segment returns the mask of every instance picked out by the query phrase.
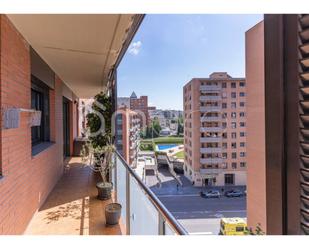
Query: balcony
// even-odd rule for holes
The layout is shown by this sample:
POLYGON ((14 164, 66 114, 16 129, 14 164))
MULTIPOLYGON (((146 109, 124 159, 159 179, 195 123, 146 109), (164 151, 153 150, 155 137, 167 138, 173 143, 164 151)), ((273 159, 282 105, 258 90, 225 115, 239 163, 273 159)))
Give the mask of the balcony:
POLYGON ((200 111, 203 112, 221 112, 222 108, 219 106, 200 106, 200 111))
POLYGON ((221 91, 221 87, 216 85, 210 85, 212 86, 206 85, 201 85, 200 87, 200 91, 221 91))
POLYGON ((209 96, 205 95, 207 96, 200 96, 200 101, 204 101, 202 102, 207 101, 221 101, 222 99, 222 97, 220 95, 216 96, 211 96, 207 95, 209 96))
POLYGON ((223 161, 223 159, 221 158, 201 158, 200 161, 201 164, 221 164, 223 161))
POLYGON ((201 137, 200 140, 201 143, 210 142, 222 142, 222 137, 201 137))
POLYGON ((64 174, 40 209, 33 217, 25 233, 28 235, 131 235, 174 235, 179 234, 183 235, 188 234, 184 229, 159 200, 126 163, 122 157, 117 153, 116 160, 116 166, 112 175, 114 186, 114 190, 112 200, 102 201, 97 199, 96 182, 100 180, 97 175, 89 167, 85 167, 80 158, 73 158, 68 162, 64 174), (122 206, 122 212, 120 224, 115 226, 106 226, 105 221, 104 210, 105 206, 113 201, 118 201, 122 206))
POLYGON ((200 170, 200 174, 205 175, 215 175, 219 174, 223 172, 223 169, 217 168, 201 168, 200 170))
POLYGON ((222 121, 222 117, 220 116, 214 117, 202 116, 200 119, 201 122, 220 122, 222 121))
POLYGON ((222 152, 222 148, 220 147, 215 147, 213 148, 200 148, 200 153, 220 153, 222 152))
POLYGON ((223 128, 221 127, 201 127, 200 130, 200 132, 222 132, 223 128))

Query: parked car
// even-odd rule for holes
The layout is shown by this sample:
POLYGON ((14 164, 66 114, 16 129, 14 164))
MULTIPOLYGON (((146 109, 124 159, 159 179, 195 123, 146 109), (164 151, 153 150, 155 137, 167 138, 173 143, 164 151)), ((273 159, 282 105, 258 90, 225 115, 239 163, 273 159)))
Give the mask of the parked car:
POLYGON ((231 190, 226 192, 225 191, 225 196, 228 197, 240 197, 244 196, 244 193, 242 191, 236 190, 231 190))
POLYGON ((221 195, 219 191, 215 190, 211 190, 205 193, 205 198, 220 198, 221 195))

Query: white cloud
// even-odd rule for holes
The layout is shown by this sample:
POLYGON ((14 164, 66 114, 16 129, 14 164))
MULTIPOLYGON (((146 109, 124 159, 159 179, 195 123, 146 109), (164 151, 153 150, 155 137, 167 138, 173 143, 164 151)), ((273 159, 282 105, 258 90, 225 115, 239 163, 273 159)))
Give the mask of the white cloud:
POLYGON ((138 42, 133 42, 130 47, 128 52, 133 55, 138 55, 142 45, 142 42, 140 41, 136 41, 138 42))

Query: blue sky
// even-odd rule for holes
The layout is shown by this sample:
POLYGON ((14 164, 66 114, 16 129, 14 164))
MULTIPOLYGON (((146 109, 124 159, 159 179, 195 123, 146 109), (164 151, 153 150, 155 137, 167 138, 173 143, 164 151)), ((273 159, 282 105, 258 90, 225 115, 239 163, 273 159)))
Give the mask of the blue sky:
POLYGON ((198 77, 208 77, 211 72, 218 71, 226 71, 233 77, 245 77, 245 32, 257 23, 263 19, 263 15, 216 15, 212 14, 198 15, 147 15, 135 36, 118 69, 118 97, 129 96, 134 89, 138 96, 143 95, 149 95, 149 105, 153 105, 158 108, 183 110, 182 101, 182 88, 191 78, 198 77))

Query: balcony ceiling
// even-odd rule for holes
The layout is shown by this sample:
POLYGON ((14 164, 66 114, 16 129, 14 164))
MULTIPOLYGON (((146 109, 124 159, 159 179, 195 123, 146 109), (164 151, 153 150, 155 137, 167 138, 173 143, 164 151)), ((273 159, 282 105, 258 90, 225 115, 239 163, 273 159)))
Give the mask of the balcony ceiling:
POLYGON ((8 16, 18 30, 35 50, 55 72, 71 89, 78 97, 85 98, 93 97, 97 93, 103 89, 107 81, 109 72, 115 64, 126 39, 130 39, 128 33, 133 24, 133 15, 129 14, 124 15, 116 14, 102 14, 94 15, 78 14, 74 15, 70 14, 56 15, 50 14, 30 15, 24 14, 8 15, 8 16))

